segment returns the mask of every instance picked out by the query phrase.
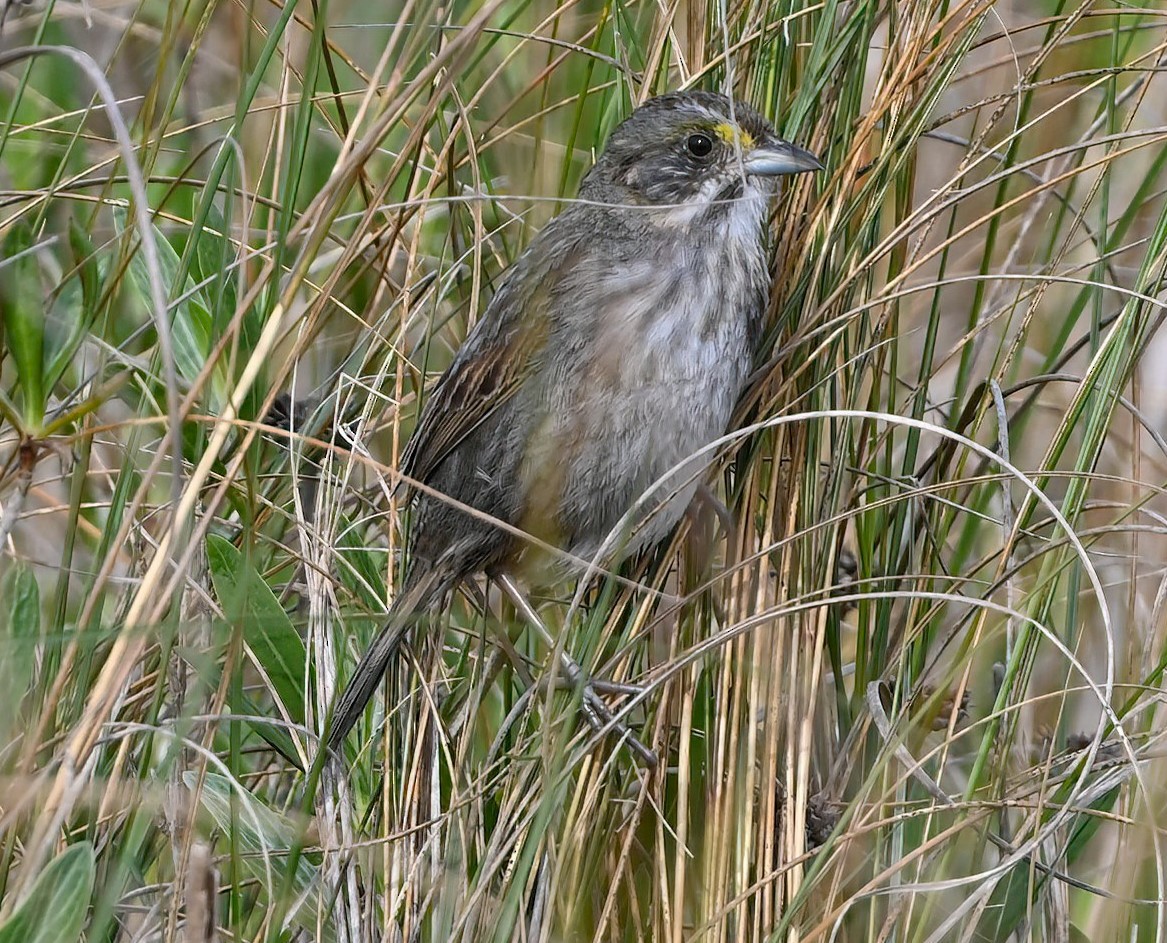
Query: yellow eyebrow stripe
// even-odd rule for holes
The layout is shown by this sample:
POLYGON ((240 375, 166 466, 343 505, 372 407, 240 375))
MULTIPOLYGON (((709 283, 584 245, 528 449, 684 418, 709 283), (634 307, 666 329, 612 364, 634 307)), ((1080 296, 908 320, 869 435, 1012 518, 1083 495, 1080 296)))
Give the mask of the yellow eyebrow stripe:
POLYGON ((716 124, 713 130, 724 142, 732 146, 736 144, 744 150, 748 150, 754 147, 755 143, 753 136, 748 132, 727 122, 716 124))

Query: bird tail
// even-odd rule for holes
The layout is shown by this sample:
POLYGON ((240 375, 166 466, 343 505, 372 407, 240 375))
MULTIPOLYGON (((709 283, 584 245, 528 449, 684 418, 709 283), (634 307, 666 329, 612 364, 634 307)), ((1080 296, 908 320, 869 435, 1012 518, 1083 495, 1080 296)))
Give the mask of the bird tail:
POLYGON ((372 697, 403 637, 416 616, 450 588, 452 582, 435 567, 430 569, 394 600, 382 627, 361 660, 334 708, 327 729, 325 748, 330 752, 338 749, 372 697))

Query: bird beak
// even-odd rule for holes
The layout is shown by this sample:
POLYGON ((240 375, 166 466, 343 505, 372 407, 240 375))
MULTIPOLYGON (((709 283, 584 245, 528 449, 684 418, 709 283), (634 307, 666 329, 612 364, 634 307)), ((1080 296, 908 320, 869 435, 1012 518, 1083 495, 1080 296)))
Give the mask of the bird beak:
POLYGON ((774 176, 824 170, 823 164, 812 153, 795 145, 779 140, 772 141, 754 148, 744 156, 743 167, 747 174, 763 176, 774 176))

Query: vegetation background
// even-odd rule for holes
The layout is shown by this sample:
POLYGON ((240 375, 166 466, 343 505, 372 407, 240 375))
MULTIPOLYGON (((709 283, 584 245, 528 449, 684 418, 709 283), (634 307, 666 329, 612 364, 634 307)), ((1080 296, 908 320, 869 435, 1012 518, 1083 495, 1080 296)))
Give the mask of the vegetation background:
POLYGON ((565 0, 313 0, 0 2, 0 865, 0 941, 366 941, 1103 941, 1167 939, 1163 701, 1167 640, 1164 312, 1167 3, 1111 0, 565 0), (610 702, 662 759, 654 771, 579 720, 576 692, 532 685, 555 661, 489 587, 470 588, 402 657, 347 747, 348 776, 307 774, 323 714, 394 594, 405 513, 392 492, 396 462, 423 399, 511 260, 574 190, 609 130, 643 97, 674 87, 731 88, 825 160, 826 173, 792 179, 773 215, 775 289, 763 359, 712 477, 737 527, 695 517, 657 554, 539 604, 562 645, 596 675, 646 686, 644 695, 610 702), (279 391, 301 401, 292 436, 257 423, 279 391))

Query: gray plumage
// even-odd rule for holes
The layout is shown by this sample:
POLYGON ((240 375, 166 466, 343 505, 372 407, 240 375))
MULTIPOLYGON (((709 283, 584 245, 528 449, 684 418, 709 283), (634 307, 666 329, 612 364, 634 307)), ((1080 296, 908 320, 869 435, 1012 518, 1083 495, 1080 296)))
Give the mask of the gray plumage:
MULTIPOLYGON (((590 559, 612 535, 623 554, 652 546, 671 531, 689 504, 707 459, 692 456, 722 434, 754 361, 770 284, 763 229, 775 175, 819 168, 813 156, 781 141, 754 108, 718 95, 689 92, 649 100, 613 132, 604 152, 581 184, 579 200, 550 222, 506 273, 494 297, 426 402, 401 464, 403 474, 491 518, 499 519, 577 558, 590 559), (676 468, 627 533, 614 533, 622 518, 653 483, 676 468)), ((327 742, 337 747, 364 708, 413 612, 425 609, 468 575, 503 571, 537 577, 563 565, 532 549, 530 543, 427 492, 416 498, 405 581, 384 628, 337 704, 327 742)))

